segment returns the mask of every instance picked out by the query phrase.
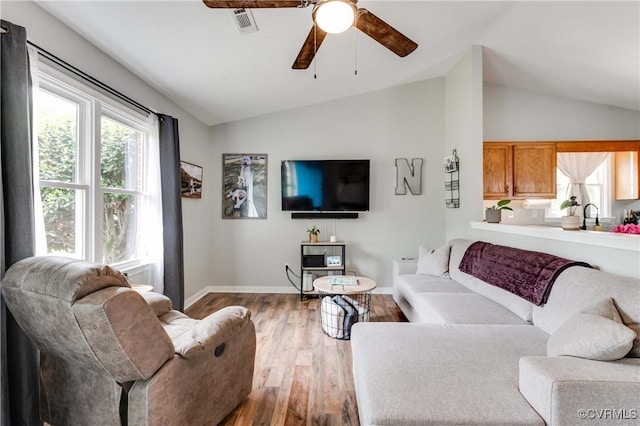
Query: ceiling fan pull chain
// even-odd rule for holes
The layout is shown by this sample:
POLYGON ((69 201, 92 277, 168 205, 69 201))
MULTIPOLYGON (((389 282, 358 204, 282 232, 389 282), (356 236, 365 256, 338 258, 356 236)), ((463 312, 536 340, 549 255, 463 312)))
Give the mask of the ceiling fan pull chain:
POLYGON ((314 21, 313 29, 314 27, 314 55, 313 59, 314 67, 314 79, 317 79, 317 25, 314 21))
POLYGON ((358 72, 358 37, 357 24, 358 14, 356 14, 355 20, 353 28, 354 34, 354 46, 355 44, 354 53, 355 56, 354 61, 355 61, 354 68, 354 75, 357 76, 358 72))

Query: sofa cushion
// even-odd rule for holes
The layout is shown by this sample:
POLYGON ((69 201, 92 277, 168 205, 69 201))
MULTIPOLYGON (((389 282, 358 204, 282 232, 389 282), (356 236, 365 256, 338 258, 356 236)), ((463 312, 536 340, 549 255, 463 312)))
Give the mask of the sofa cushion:
MULTIPOLYGON (((532 318, 535 325, 551 335, 574 315, 583 311, 597 301, 612 298, 623 322, 626 326, 635 331, 640 331, 640 280, 607 273, 590 268, 578 267, 572 267, 559 275, 552 289, 547 303, 543 306, 533 306, 532 318)), ((633 348, 627 356, 640 357, 640 342, 636 336, 633 348)))
POLYGON ((598 316, 614 321, 618 323, 622 323, 620 315, 616 308, 614 303, 611 298, 605 298, 600 301, 595 303, 584 309, 581 313, 593 315, 598 316))
POLYGON ((411 275, 400 275, 394 277, 393 298, 408 319, 413 322, 417 322, 421 321, 420 312, 416 310, 414 306, 416 296, 421 293, 427 292, 462 293, 472 293, 469 289, 450 279, 425 275, 409 274, 411 275))
POLYGON ((512 312, 525 321, 531 322, 531 313, 533 304, 522 298, 501 288, 492 285, 459 270, 459 265, 467 249, 473 242, 468 240, 457 239, 450 242, 451 248, 449 271, 451 278, 456 281, 465 286, 474 292, 494 301, 512 312))
POLYGON ((633 324, 626 324, 629 328, 635 332, 636 336, 635 340, 634 338, 634 343, 631 350, 630 351, 627 355, 629 357, 640 358, 640 324, 636 323, 631 323, 633 324))
POLYGON ((446 325, 407 323, 356 323, 352 330, 353 374, 361 425, 426 425, 463 424, 544 425, 543 421, 518 391, 518 359, 525 355, 545 355, 547 335, 531 325, 446 325))
POLYGON ((564 355, 603 361, 610 361, 622 358, 630 351, 636 336, 635 332, 623 325, 620 317, 611 299, 606 299, 588 308, 583 312, 576 314, 558 329, 549 339, 547 346, 547 356, 560 356, 564 355))
MULTIPOLYGON (((569 425, 619 424, 612 418, 601 417, 599 422, 592 417, 582 418, 578 417, 583 410, 592 409, 629 409, 637 407, 638 396, 640 392, 640 359, 626 358, 617 361, 605 362, 569 357, 555 357, 525 356, 519 360, 519 388, 521 393, 548 424, 569 425)), ((630 424, 634 424, 634 419, 628 419, 630 424)))
POLYGON ((420 318, 420 322, 435 324, 527 324, 526 322, 502 306, 484 297, 474 293, 421 293, 414 296, 414 307, 420 318))
POLYGON ((422 293, 426 292, 441 293, 471 293, 471 290, 460 284, 448 278, 444 278, 420 275, 405 275, 398 277, 396 287, 403 293, 422 293))
POLYGON ((447 245, 436 249, 428 249, 421 246, 419 248, 419 253, 416 274, 423 275, 427 275, 439 277, 449 277, 449 262, 450 246, 447 245))

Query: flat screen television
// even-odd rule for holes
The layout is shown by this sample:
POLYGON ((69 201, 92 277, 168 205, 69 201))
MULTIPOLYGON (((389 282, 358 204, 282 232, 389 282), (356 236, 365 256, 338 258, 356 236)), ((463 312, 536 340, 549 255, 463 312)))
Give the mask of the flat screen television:
POLYGON ((282 211, 290 211, 354 212, 368 211, 370 198, 370 160, 284 160, 281 165, 281 179, 282 211))

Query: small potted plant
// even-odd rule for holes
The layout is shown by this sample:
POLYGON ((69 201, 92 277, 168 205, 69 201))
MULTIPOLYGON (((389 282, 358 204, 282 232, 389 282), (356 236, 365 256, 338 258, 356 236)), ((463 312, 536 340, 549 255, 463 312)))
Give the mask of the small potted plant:
POLYGON ((512 211, 514 210, 507 205, 512 201, 507 199, 508 200, 499 200, 496 204, 492 206, 487 208, 485 214, 487 223, 500 223, 501 219, 502 210, 507 210, 512 211))
POLYGON ((580 205, 577 201, 576 196, 572 196, 568 199, 563 201, 560 207, 562 209, 567 209, 567 215, 561 218, 561 225, 564 230, 580 230, 580 217, 576 214, 577 210, 580 205))
POLYGON ((318 241, 318 235, 320 232, 320 231, 315 225, 310 228, 306 229, 309 234, 309 241, 312 243, 317 243, 318 241))

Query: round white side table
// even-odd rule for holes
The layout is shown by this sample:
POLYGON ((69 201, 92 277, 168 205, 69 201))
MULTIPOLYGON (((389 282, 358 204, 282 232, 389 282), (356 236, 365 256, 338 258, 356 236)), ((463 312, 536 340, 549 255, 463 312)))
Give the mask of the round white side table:
POLYGON ((377 285, 375 281, 366 277, 340 276, 333 275, 317 278, 313 283, 313 287, 321 296, 321 320, 323 332, 334 339, 350 340, 351 326, 356 322, 369 322, 371 305, 371 292, 377 285), (343 279, 355 279, 356 285, 339 284, 343 279))

